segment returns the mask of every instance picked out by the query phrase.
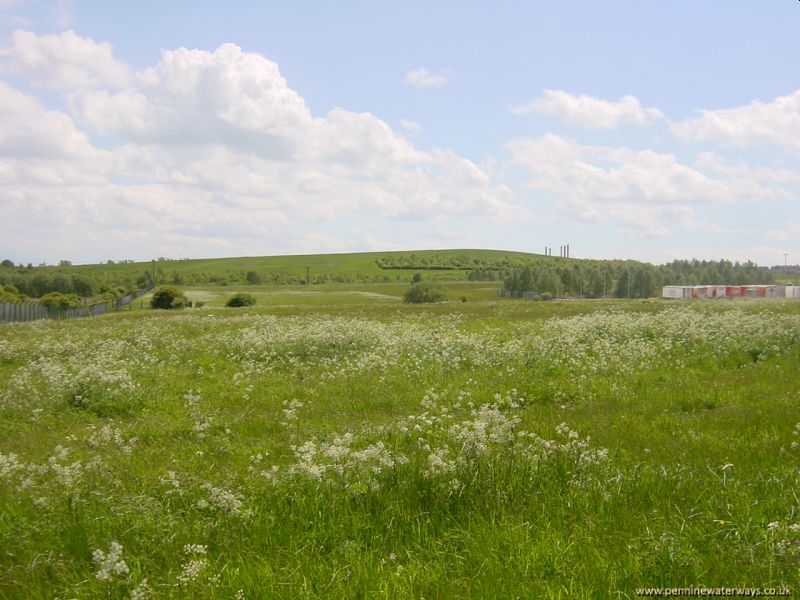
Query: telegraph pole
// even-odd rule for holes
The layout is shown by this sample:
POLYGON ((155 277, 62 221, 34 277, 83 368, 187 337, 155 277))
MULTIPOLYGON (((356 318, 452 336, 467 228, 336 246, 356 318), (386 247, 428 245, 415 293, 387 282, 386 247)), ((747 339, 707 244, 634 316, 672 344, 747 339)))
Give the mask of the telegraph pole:
POLYGON ((784 274, 787 284, 788 282, 788 253, 784 253, 784 274))

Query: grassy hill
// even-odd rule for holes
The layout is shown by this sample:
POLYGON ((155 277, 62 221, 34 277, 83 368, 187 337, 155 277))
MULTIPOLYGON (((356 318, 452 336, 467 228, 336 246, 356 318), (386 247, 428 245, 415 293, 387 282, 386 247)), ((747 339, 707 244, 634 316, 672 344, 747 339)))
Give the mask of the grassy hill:
POLYGON ((48 267, 47 270, 89 276, 112 282, 135 280, 143 274, 155 271, 158 282, 199 283, 223 281, 244 282, 248 272, 254 272, 263 283, 305 282, 307 271, 313 282, 333 282, 406 281, 418 270, 430 270, 426 278, 446 280, 463 280, 469 271, 485 264, 497 264, 503 261, 509 264, 547 259, 542 255, 502 250, 455 249, 451 250, 423 250, 384 252, 364 252, 333 254, 313 254, 278 256, 250 256, 230 258, 165 259, 143 262, 127 262, 48 267), (378 265, 381 260, 396 264, 407 264, 409 268, 396 267, 382 268, 378 265), (447 265, 444 269, 438 268, 443 264, 447 265))
MULTIPOLYGON (((265 275, 279 275, 304 279, 308 268, 312 276, 327 275, 340 275, 354 277, 381 277, 386 275, 397 276, 408 276, 423 267, 404 269, 382 269, 376 260, 388 258, 399 260, 415 257, 430 261, 433 266, 442 259, 462 262, 474 262, 476 266, 486 262, 495 262, 507 259, 512 262, 545 259, 542 255, 520 252, 477 249, 455 249, 451 250, 425 250, 276 256, 195 259, 160 259, 155 261, 155 268, 168 276, 177 273, 186 276, 207 274, 223 277, 252 271, 265 275)), ((71 267, 75 272, 109 275, 137 275, 153 269, 153 262, 132 262, 128 263, 105 263, 97 265, 79 265, 71 267)), ((455 269, 451 277, 461 279, 469 268, 455 269)))

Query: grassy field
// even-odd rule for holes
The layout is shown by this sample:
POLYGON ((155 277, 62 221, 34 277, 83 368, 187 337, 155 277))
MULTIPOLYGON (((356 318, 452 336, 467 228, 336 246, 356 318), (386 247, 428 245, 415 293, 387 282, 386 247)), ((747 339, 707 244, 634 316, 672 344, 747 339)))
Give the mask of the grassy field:
MULTIPOLYGON (((231 275, 235 281, 248 271, 253 271, 266 278, 275 275, 305 279, 308 267, 311 277, 338 275, 348 277, 381 278, 387 277, 394 282, 398 278, 405 283, 418 269, 381 269, 375 259, 390 257, 440 257, 445 259, 466 256, 473 260, 528 259, 549 260, 541 255, 513 251, 474 249, 450 249, 446 250, 430 250, 304 255, 195 259, 166 259, 149 262, 138 262, 91 265, 77 265, 70 267, 70 272, 92 275, 108 273, 126 274, 135 278, 145 271, 152 271, 154 266, 160 273, 159 280, 177 273, 185 277, 203 273, 221 276, 231 275)), ((464 280, 468 270, 447 271, 431 271, 427 273, 427 278, 464 280)), ((558 258, 549 258, 555 262, 558 258)))
POLYGON ((800 394, 800 303, 790 301, 679 303, 656 301, 586 301, 532 302, 497 299, 491 283, 448 283, 450 302, 429 306, 402 305, 403 285, 246 287, 260 302, 252 309, 224 309, 224 299, 238 288, 188 288, 188 295, 205 306, 169 313, 140 307, 93 319, 0 325, 0 598, 634 598, 638 587, 710 586, 796 587, 800 579, 800 521, 798 493, 800 394))

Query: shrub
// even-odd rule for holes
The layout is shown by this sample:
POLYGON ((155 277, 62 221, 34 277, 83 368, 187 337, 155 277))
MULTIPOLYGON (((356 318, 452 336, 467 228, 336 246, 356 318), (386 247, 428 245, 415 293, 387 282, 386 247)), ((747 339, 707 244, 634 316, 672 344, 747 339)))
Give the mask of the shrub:
POLYGON ((252 306, 256 304, 256 299, 253 295, 246 293, 236 293, 228 299, 226 303, 226 307, 243 307, 252 306))
POLYGON ((73 294, 64 294, 57 292, 50 292, 39 299, 39 304, 51 309, 56 309, 61 310, 80 306, 80 302, 77 296, 73 294))
POLYGON ((25 301, 27 299, 25 295, 20 293, 15 285, 7 283, 0 287, 0 303, 17 303, 25 301))
POLYGON ((405 293, 403 300, 406 303, 429 303, 442 302, 447 300, 447 296, 445 292, 440 286, 425 282, 413 284, 405 293))
POLYGON ((152 308, 157 309, 173 309, 182 308, 187 305, 188 300, 184 293, 177 288, 172 286, 160 286, 155 291, 150 303, 152 308))

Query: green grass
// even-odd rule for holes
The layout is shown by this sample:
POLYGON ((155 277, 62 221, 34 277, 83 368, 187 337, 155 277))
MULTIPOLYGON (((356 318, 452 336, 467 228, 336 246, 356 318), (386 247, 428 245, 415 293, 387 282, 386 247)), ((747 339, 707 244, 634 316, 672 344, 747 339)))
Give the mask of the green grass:
POLYGON ((800 555, 795 424, 800 420, 800 303, 783 301, 707 303, 600 301, 529 302, 496 299, 493 284, 447 283, 449 303, 411 307, 400 300, 406 285, 189 287, 206 306, 177 312, 135 309, 88 320, 7 325, 0 328, 0 598, 128 598, 145 578, 153 598, 256 598, 633 598, 637 586, 798 586, 800 555), (223 309, 226 296, 242 289, 258 297, 254 308, 223 309), (120 543, 125 569, 105 555, 120 543))
MULTIPOLYGON (((467 256, 478 261, 508 258, 515 259, 545 259, 542 255, 510 251, 478 249, 453 249, 449 250, 426 250, 278 256, 197 259, 167 259, 155 261, 155 267, 167 276, 178 273, 184 276, 207 273, 225 277, 229 275, 239 276, 253 270, 263 277, 274 275, 292 276, 305 280, 307 267, 312 278, 321 275, 339 275, 347 277, 387 278, 391 281, 407 281, 418 269, 381 269, 376 262, 376 258, 406 256, 451 258, 462 256, 467 256)), ((70 267, 70 272, 92 275, 101 275, 105 273, 126 274, 135 278, 145 271, 153 271, 153 262, 138 262, 90 265, 77 265, 70 267)), ((426 277, 441 279, 457 280, 466 278, 467 270, 426 271, 426 277)))

